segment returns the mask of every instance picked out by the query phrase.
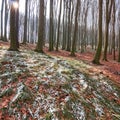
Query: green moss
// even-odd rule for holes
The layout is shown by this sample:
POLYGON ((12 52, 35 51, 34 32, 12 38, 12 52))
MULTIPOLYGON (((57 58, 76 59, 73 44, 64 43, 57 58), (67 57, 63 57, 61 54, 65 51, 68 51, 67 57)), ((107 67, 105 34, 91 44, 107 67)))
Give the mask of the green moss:
POLYGON ((5 96, 11 96, 13 93, 13 89, 11 88, 7 88, 9 89, 4 90, 0 95, 1 98, 5 96))
POLYGON ((46 120, 52 120, 52 115, 53 117, 52 113, 47 113, 45 119, 46 120))
POLYGON ((68 90, 70 90, 71 92, 72 88, 71 86, 68 81, 67 83, 66 81, 66 83, 62 85, 62 88, 68 90))
POLYGON ((7 114, 7 112, 8 108, 6 107, 4 107, 0 109, 1 110, 3 115, 6 114, 7 114))
POLYGON ((64 108, 63 112, 62 110, 63 116, 63 118, 66 120, 75 120, 75 119, 72 113, 66 108, 64 108))
POLYGON ((72 91, 70 92, 71 100, 74 102, 78 101, 80 97, 78 93, 74 91, 72 91))
POLYGON ((71 71, 69 70, 65 70, 60 72, 63 74, 67 74, 65 75, 71 74, 71 71))
POLYGON ((31 101, 32 97, 27 93, 25 92, 23 92, 19 95, 18 100, 23 102, 27 101, 31 101))
POLYGON ((18 81, 18 78, 16 74, 15 76, 11 76, 13 77, 8 81, 8 85, 10 83, 14 83, 18 81))

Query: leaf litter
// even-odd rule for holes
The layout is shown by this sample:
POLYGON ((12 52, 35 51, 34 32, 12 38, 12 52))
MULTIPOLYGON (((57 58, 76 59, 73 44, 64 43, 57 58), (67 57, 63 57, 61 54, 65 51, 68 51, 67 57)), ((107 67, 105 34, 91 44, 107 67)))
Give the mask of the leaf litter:
POLYGON ((107 119, 114 120, 120 119, 120 89, 109 80, 106 76, 99 74, 92 74, 92 76, 86 73, 90 67, 90 66, 86 64, 81 61, 71 60, 66 60, 60 57, 55 57, 43 54, 41 54, 31 51, 13 52, 7 51, 4 49, 0 49, 0 68, 1 66, 0 73, 0 119, 8 119, 33 120, 85 120, 89 120, 93 119, 98 120, 102 119, 105 120, 107 119))

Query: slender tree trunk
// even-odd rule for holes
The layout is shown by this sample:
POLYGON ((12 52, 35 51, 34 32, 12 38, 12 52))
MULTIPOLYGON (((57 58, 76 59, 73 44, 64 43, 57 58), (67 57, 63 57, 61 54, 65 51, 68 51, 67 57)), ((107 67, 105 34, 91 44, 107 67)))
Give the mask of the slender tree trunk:
POLYGON ((4 4, 5 0, 2 0, 1 7, 1 38, 3 41, 3 16, 4 8, 4 4))
POLYGON ((5 22, 4 20, 5 24, 4 22, 4 40, 6 43, 7 39, 7 24, 8 18, 8 14, 7 1, 5 0, 5 14, 4 18, 5 22))
POLYGON ((109 29, 109 24, 111 16, 111 12, 113 0, 111 1, 110 6, 110 10, 109 7, 109 0, 106 0, 106 19, 105 23, 106 21, 105 26, 106 24, 105 29, 105 40, 104 47, 103 56, 103 60, 107 61, 107 53, 108 43, 109 29))
POLYGON ((39 25, 38 38, 38 42, 36 48, 35 52, 36 51, 42 53, 43 53, 43 49, 44 37, 44 0, 39 0, 40 2, 39 15, 39 25))
POLYGON ((68 10, 68 36, 67 45, 67 49, 65 50, 70 51, 71 47, 71 43, 70 45, 71 39, 71 32, 70 27, 71 29, 71 24, 69 23, 71 23, 70 19, 71 9, 71 0, 69 0, 68 5, 69 5, 68 10))
MULTIPOLYGON (((17 45, 16 43, 18 49, 19 47, 19 7, 15 10, 15 15, 16 13, 15 18, 15 25, 16 23, 15 31, 16 39, 17 45)), ((17 0, 17 1, 18 7, 19 5, 19 0, 17 0)))
POLYGON ((33 45, 34 41, 34 18, 35 16, 33 11, 32 15, 33 15, 32 19, 31 28, 31 42, 33 45))
POLYGON ((28 10, 27 12, 28 8, 27 5, 28 7, 28 0, 26 0, 25 3, 25 13, 24 26, 24 33, 23 44, 26 44, 27 40, 27 16, 28 10))
POLYGON ((112 46, 113 48, 112 41, 113 43, 112 39, 113 35, 111 38, 112 32, 114 30, 110 30, 109 41, 109 54, 112 55, 112 46))
POLYGON ((94 5, 92 8, 92 34, 94 35, 91 36, 92 40, 91 44, 92 48, 93 50, 94 48, 94 38, 95 34, 94 29, 94 21, 95 23, 94 14, 95 10, 94 9, 94 5))
POLYGON ((65 40, 64 38, 65 42, 65 49, 67 49, 67 44, 68 34, 67 36, 68 32, 68 21, 67 17, 68 19, 67 15, 68 17, 67 6, 67 0, 65 3, 65 9, 66 7, 65 12, 65 40))
MULTIPOLYGON (((118 62, 120 62, 120 26, 119 26, 119 46, 118 47, 119 47, 119 51, 118 51, 118 62)), ((119 13, 120 14, 120 13, 119 13)), ((119 19, 120 19, 120 18, 119 19)), ((120 20, 119 20, 120 21, 120 20)))
MULTIPOLYGON (((70 19, 70 28, 69 29, 70 33, 69 31, 70 37, 70 42, 69 43, 70 49, 71 51, 72 38, 72 34, 73 22, 73 16, 74 12, 74 8, 73 6, 72 8, 70 19)), ((72 7, 73 5, 73 4, 72 2, 72 7)), ((80 14, 80 11, 79 12, 80 14)), ((78 17, 79 17, 79 16, 78 15, 78 17)))
POLYGON ((30 4, 31 4, 29 0, 28 5, 28 31, 27 29, 28 33, 28 40, 30 43, 30 4))
POLYGON ((49 51, 53 51, 54 50, 53 43, 53 29, 54 31, 53 24, 53 0, 50 0, 50 20, 49 33, 49 51))
POLYGON ((59 12, 58 25, 57 38, 56 51, 58 51, 59 41, 60 35, 59 37, 60 31, 60 23, 61 17, 62 5, 62 0, 60 0, 60 5, 59 12))
POLYGON ((80 4, 80 0, 77 0, 76 10, 75 15, 75 25, 74 32, 72 45, 71 56, 75 56, 76 46, 76 40, 78 27, 78 13, 80 4))
MULTIPOLYGON (((65 18, 64 20, 65 16, 65 11, 63 14, 63 31, 62 44, 62 50, 65 50, 65 44, 66 46, 65 39, 65 18)), ((63 7, 64 5, 64 12, 65 10, 65 4, 63 0, 63 5, 64 3, 63 7)))
POLYGON ((108 10, 109 6, 109 0, 106 0, 106 13, 105 26, 105 38, 104 49, 103 56, 103 60, 107 61, 107 53, 108 39, 108 35, 109 23, 108 16, 108 12, 109 8, 108 10))
POLYGON ((16 24, 15 26, 16 20, 15 21, 16 18, 15 13, 15 9, 13 4, 11 5, 10 16, 10 46, 9 50, 14 51, 18 51, 17 43, 16 36, 15 32, 16 33, 15 29, 16 31, 16 24))
POLYGON ((118 43, 118 62, 120 62, 120 7, 119 10, 118 15, 118 19, 119 31, 119 37, 118 40, 119 38, 118 43))
POLYGON ((95 64, 100 64, 99 60, 100 62, 100 60, 102 48, 102 12, 103 0, 99 0, 99 15, 98 28, 98 43, 97 50, 95 54, 94 58, 92 62, 95 64))
POLYGON ((113 3, 113 15, 112 13, 113 17, 112 19, 113 25, 113 30, 112 37, 112 41, 113 47, 112 45, 113 51, 113 59, 115 60, 116 59, 115 50, 115 13, 116 15, 115 10, 115 0, 113 3))

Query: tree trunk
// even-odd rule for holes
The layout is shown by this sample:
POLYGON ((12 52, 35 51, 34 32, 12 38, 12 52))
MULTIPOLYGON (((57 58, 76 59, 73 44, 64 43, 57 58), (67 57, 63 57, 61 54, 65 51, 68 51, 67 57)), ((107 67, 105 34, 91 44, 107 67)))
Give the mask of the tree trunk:
POLYGON ((103 56, 103 60, 107 61, 107 53, 108 43, 109 29, 109 24, 111 16, 112 3, 114 3, 112 1, 114 0, 111 1, 110 6, 110 10, 109 7, 109 0, 106 0, 106 19, 105 23, 106 21, 105 26, 105 40, 104 47, 103 56))
POLYGON ((28 31, 27 29, 28 33, 28 40, 30 43, 30 4, 31 4, 29 0, 28 5, 28 31))
POLYGON ((49 33, 49 51, 53 51, 54 50, 53 43, 53 29, 54 31, 53 24, 53 0, 50 0, 50 20, 49 33))
MULTIPOLYGON (((119 26, 119 51, 118 51, 118 62, 120 62, 120 26, 119 26)), ((119 18, 120 19, 120 18, 119 18)), ((120 21, 120 20, 119 20, 120 21)))
POLYGON ((98 28, 98 43, 97 50, 95 54, 94 58, 92 62, 95 64, 100 64, 99 60, 100 62, 100 60, 102 48, 102 12, 103 0, 99 0, 99 15, 98 28))
POLYGON ((27 12, 28 8, 28 0, 26 0, 25 3, 25 13, 24 26, 24 33, 23 44, 26 44, 27 40, 27 16, 28 10, 27 12))
POLYGON ((120 7, 119 9, 118 15, 118 19, 119 31, 119 36, 118 40, 119 38, 118 43, 118 50, 119 48, 118 53, 118 62, 120 62, 120 7))
POLYGON ((4 18, 5 22, 4 20, 5 24, 4 22, 4 40, 6 43, 7 39, 7 24, 8 18, 8 14, 7 1, 5 0, 5 14, 4 18))
POLYGON ((94 30, 94 26, 95 22, 94 24, 95 20, 94 18, 95 14, 94 16, 95 9, 94 11, 94 5, 92 8, 92 34, 94 34, 90 37, 92 38, 91 45, 93 51, 94 47, 94 41, 95 43, 94 38, 95 34, 94 30))
POLYGON ((112 39, 112 43, 113 47, 112 45, 113 53, 113 59, 115 60, 116 59, 115 50, 115 13, 116 15, 115 10, 115 0, 113 3, 113 18, 112 16, 113 28, 112 39))
POLYGON ((2 0, 1 7, 1 38, 3 41, 3 18, 4 6, 4 1, 6 0, 2 0))
POLYGON ((67 45, 67 49, 65 50, 70 51, 71 49, 71 43, 70 45, 71 41, 71 29, 70 31, 71 27, 71 23, 70 25, 71 21, 70 20, 71 8, 71 0, 69 0, 68 5, 69 3, 68 8, 68 36, 67 45))
POLYGON ((61 15, 62 7, 61 9, 62 5, 62 0, 60 0, 60 5, 59 12, 58 25, 57 38, 56 51, 58 51, 59 41, 60 35, 59 37, 60 29, 60 25, 61 15))
POLYGON ((76 40, 78 27, 78 19, 77 21, 78 17, 78 14, 80 2, 80 0, 77 0, 76 10, 75 15, 75 25, 74 32, 72 45, 71 56, 75 56, 76 46, 76 40))
POLYGON ((15 9, 13 4, 11 5, 10 16, 10 46, 9 50, 14 51, 18 51, 17 43, 16 36, 15 32, 16 33, 15 29, 16 31, 16 27, 15 22, 16 24, 15 16, 16 18, 15 13, 15 9))
POLYGON ((43 49, 44 37, 44 0, 39 0, 40 2, 39 15, 39 25, 38 38, 38 42, 36 48, 35 52, 36 51, 42 53, 43 53, 43 49))
MULTIPOLYGON (((63 14, 63 31, 62 44, 62 50, 65 50, 66 41, 65 43, 66 40, 65 39, 65 18, 64 20, 65 16, 65 11, 63 14)), ((65 2, 63 0, 63 2, 64 6, 63 4, 64 8, 64 12, 65 10, 65 2)))
MULTIPOLYGON (((15 17, 15 23, 16 25, 15 30, 16 40, 17 44, 17 48, 19 48, 19 7, 16 9, 15 14, 16 14, 15 17)), ((17 0, 17 2, 18 6, 19 6, 19 0, 17 0)))

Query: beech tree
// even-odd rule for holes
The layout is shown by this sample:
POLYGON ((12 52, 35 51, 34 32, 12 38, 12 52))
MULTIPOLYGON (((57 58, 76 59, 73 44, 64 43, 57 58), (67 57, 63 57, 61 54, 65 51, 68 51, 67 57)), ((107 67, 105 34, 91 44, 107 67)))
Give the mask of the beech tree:
POLYGON ((15 37, 17 44, 17 48, 19 48, 19 0, 16 0, 16 1, 18 5, 18 6, 15 10, 15 31, 16 39, 15 37))
POLYGON ((27 12, 28 8, 28 0, 26 0, 25 3, 25 14, 24 27, 24 33, 23 44, 26 44, 27 40, 27 18, 28 10, 27 12))
POLYGON ((118 26, 119 33, 118 31, 119 35, 119 39, 118 37, 119 40, 118 45, 119 43, 118 48, 118 62, 120 62, 120 9, 119 7, 118 18, 118 24, 119 28, 118 26))
POLYGON ((43 53, 43 49, 44 37, 44 0, 39 0, 40 4, 39 11, 39 26, 38 30, 39 28, 38 33, 38 40, 37 45, 35 51, 42 53, 43 53))
POLYGON ((80 2, 80 0, 77 0, 76 6, 75 19, 75 25, 73 37, 72 47, 71 54, 73 56, 75 56, 76 46, 76 40, 78 27, 78 14, 80 2))
POLYGON ((57 37, 57 38, 56 51, 58 51, 59 41, 60 35, 59 37, 60 31, 60 26, 61 14, 62 10, 61 12, 62 8, 62 0, 60 0, 60 6, 59 11, 58 24, 57 37))
POLYGON ((68 6, 67 11, 68 9, 68 33, 67 37, 68 35, 67 39, 68 37, 67 42, 67 46, 66 50, 69 51, 71 50, 71 17, 70 19, 71 13, 71 5, 72 1, 70 0, 66 1, 68 2, 68 6))
POLYGON ((53 24, 53 0, 50 0, 50 21, 49 25, 50 23, 49 28, 49 51, 53 51, 54 50, 53 41, 53 29, 54 31, 53 24))
POLYGON ((2 0, 1 7, 1 38, 3 41, 3 17, 4 5, 5 0, 2 0))
POLYGON ((105 36, 104 47, 103 56, 103 60, 107 61, 107 52, 108 44, 109 30, 109 25, 111 17, 111 13, 113 2, 113 0, 106 0, 106 12, 105 16, 106 14, 105 23, 105 36))
POLYGON ((97 50, 95 54, 94 58, 92 62, 95 64, 100 64, 100 60, 102 48, 102 12, 103 4, 103 0, 99 0, 99 15, 98 28, 98 43, 97 50))
POLYGON ((115 8, 115 1, 113 1, 113 5, 112 16, 112 27, 113 25, 112 34, 112 43, 113 57, 114 61, 116 58, 115 51, 116 53, 115 48, 115 19, 116 21, 115 16, 116 16, 115 13, 116 15, 115 8))
POLYGON ((18 51, 18 40, 16 36, 17 35, 18 35, 17 31, 18 33, 16 26, 17 24, 18 26, 18 22, 16 18, 16 9, 17 9, 19 8, 15 8, 14 4, 12 2, 10 12, 10 46, 9 50, 14 51, 18 51))
MULTIPOLYGON (((63 17, 62 24, 63 22, 62 27, 63 28, 62 31, 63 32, 62 39, 62 50, 65 50, 66 41, 65 38, 65 12, 63 12, 63 17)), ((63 1, 63 11, 65 11, 65 1, 63 1)))
MULTIPOLYGON (((4 19, 4 41, 7 42, 7 28, 8 16, 9 8, 8 10, 7 0, 5 0, 4 7, 5 5, 5 10, 4 14, 5 12, 4 19)), ((2 23, 1 22, 1 24, 2 24, 2 23)))

